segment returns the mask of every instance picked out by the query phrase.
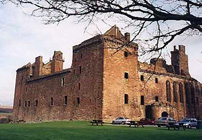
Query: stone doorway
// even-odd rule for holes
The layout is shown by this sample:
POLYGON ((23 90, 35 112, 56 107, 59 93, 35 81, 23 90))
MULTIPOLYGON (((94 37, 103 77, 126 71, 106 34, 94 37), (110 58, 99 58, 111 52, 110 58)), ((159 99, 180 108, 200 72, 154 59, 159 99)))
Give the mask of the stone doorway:
POLYGON ((151 105, 147 105, 145 109, 145 118, 149 119, 153 119, 153 115, 152 106, 151 105))
POLYGON ((168 117, 168 113, 166 112, 162 112, 161 116, 164 117, 168 117))

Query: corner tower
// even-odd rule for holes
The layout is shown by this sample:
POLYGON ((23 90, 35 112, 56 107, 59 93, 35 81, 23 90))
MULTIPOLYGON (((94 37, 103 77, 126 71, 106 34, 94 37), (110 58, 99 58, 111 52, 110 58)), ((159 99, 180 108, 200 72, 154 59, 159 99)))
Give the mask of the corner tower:
POLYGON ((186 76, 190 76, 189 72, 188 63, 188 56, 189 55, 185 54, 185 46, 183 45, 179 45, 179 49, 176 49, 176 46, 174 46, 174 51, 171 51, 171 62, 174 67, 176 75, 177 74, 186 76))
POLYGON ((63 57, 63 53, 60 51, 54 51, 53 59, 51 63, 51 73, 57 72, 63 70, 63 61, 64 63, 63 57))

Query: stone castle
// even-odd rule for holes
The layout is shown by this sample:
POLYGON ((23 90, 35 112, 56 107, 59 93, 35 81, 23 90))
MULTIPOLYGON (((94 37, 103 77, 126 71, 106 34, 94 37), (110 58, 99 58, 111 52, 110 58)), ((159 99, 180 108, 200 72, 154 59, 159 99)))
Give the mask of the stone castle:
POLYGON ((60 120, 83 120, 102 119, 106 121, 110 121, 119 116, 123 116, 128 117, 134 120, 138 120, 142 118, 156 119, 162 116, 170 116, 178 120, 184 117, 193 117, 202 119, 202 84, 190 76, 188 66, 188 57, 185 53, 185 46, 181 45, 177 48, 171 51, 171 65, 168 65, 164 59, 154 58, 150 60, 150 64, 144 63, 138 61, 138 45, 130 41, 130 33, 122 34, 118 27, 114 26, 104 34, 93 37, 73 47, 73 60, 71 68, 67 69, 63 69, 63 54, 59 51, 55 51, 51 61, 45 64, 43 63, 42 56, 38 56, 33 64, 29 63, 17 70, 14 103, 14 121, 23 120, 29 122, 60 120))

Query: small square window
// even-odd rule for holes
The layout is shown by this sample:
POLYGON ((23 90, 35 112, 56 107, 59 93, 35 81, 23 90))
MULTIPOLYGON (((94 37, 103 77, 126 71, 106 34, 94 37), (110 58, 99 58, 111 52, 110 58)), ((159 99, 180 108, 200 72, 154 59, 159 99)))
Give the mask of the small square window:
POLYGON ((129 75, 126 71, 124 75, 125 79, 128 79, 129 77, 129 75))
POLYGON ((155 102, 158 102, 159 100, 158 96, 155 96, 155 102))
POLYGON ((127 57, 128 57, 128 52, 126 51, 124 51, 124 56, 127 57))
POLYGON ((144 82, 144 76, 142 74, 140 78, 142 82, 143 80, 144 82))
POLYGON ((155 83, 158 83, 158 78, 155 78, 155 83))

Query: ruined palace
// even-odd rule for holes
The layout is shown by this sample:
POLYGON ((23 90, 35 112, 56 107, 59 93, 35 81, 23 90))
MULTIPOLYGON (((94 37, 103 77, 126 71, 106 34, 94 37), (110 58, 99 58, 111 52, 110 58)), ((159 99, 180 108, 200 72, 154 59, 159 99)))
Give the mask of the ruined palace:
POLYGON ((175 47, 171 53, 171 63, 169 66, 164 59, 152 58, 149 63, 143 63, 138 60, 138 44, 131 42, 129 33, 122 34, 118 27, 114 26, 104 34, 95 36, 73 47, 73 56, 71 68, 63 69, 63 54, 59 51, 55 51, 51 60, 47 63, 43 63, 42 56, 35 57, 35 63, 29 63, 17 70, 14 103, 14 121, 23 120, 27 122, 49 121, 56 120, 83 120, 102 119, 105 121, 110 121, 119 116, 123 116, 128 117, 134 120, 138 120, 144 118, 156 119, 162 116, 170 116, 178 120, 184 117, 193 117, 202 119, 202 84, 190 76, 188 64, 188 56, 185 51, 185 46, 181 45, 175 47))

